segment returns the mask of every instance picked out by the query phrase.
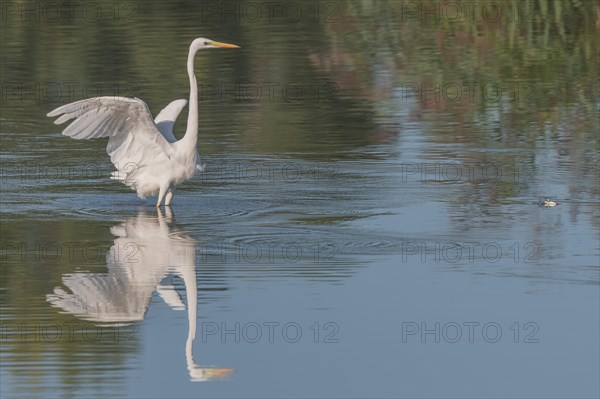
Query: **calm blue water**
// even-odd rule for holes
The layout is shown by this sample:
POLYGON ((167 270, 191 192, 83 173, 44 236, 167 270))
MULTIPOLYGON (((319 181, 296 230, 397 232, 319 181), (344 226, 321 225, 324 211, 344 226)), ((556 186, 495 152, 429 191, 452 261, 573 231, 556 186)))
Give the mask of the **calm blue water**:
MULTIPOLYGON (((331 12, 337 22, 221 20, 196 4, 125 3, 128 19, 50 23, 47 15, 31 21, 5 9, 2 31, 1 228, 0 390, 5 397, 598 397, 600 367, 600 211, 598 199, 598 123, 597 58, 587 50, 597 45, 597 26, 586 19, 575 29, 579 11, 571 6, 533 10, 550 16, 538 24, 481 21, 446 25, 401 18, 402 7, 393 3, 320 2, 321 17, 331 12), (65 138, 44 114, 71 99, 50 97, 45 88, 77 84, 73 101, 123 83, 156 113, 170 101, 189 95, 184 65, 190 40, 199 35, 242 45, 240 52, 208 52, 198 55, 196 71, 201 89, 199 147, 207 171, 179 187, 172 208, 155 211, 152 198, 145 201, 109 177, 112 168, 101 141, 76 141, 65 138), (414 85, 434 88, 474 79, 503 88, 503 97, 495 102, 480 94, 454 101, 449 93, 424 101, 414 85), (302 87, 302 98, 236 96, 237 85, 269 87, 274 82, 290 90, 302 87), (515 88, 526 91, 527 101, 514 100, 515 88), (546 197, 559 202, 557 207, 541 206, 546 197)), ((315 3, 294 3, 310 16, 315 3)), ((184 132, 185 114, 175 129, 176 136, 184 132)))

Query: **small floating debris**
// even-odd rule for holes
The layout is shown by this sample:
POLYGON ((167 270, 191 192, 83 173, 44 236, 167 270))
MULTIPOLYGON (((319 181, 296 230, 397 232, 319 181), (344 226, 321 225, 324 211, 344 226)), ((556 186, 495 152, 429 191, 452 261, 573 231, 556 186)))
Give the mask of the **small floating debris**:
POLYGON ((542 204, 544 208, 545 207, 554 207, 558 205, 559 203, 555 201, 551 200, 548 198, 544 200, 542 204))

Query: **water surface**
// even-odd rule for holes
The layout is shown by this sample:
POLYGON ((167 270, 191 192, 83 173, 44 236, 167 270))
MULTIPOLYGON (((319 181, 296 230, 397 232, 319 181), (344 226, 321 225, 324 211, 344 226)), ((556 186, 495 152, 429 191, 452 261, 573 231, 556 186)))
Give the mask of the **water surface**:
MULTIPOLYGON (((597 397, 600 351, 598 121, 598 6, 592 2, 562 3, 539 1, 520 8, 509 2, 494 2, 504 12, 498 22, 489 15, 455 21, 440 8, 439 20, 424 18, 407 2, 294 2, 253 19, 244 3, 234 3, 233 14, 224 14, 207 3, 124 3, 98 2, 102 17, 77 14, 53 22, 50 10, 40 9, 39 19, 8 10, 2 23, 1 208, 1 391, 5 397, 531 397, 597 397), (196 58, 200 95, 200 149, 207 171, 178 188, 172 209, 159 211, 108 176, 112 170, 103 142, 66 139, 44 114, 60 104, 97 95, 123 95, 143 98, 155 114, 170 101, 189 96, 185 64, 189 42, 198 35, 243 46, 237 51, 207 51, 196 58), (540 206, 545 197, 559 202, 554 208, 540 206), (292 8, 303 11, 296 23, 292 8)), ((177 136, 185 131, 185 112, 174 129, 177 136)), ((434 11, 447 3, 429 2, 434 11)))

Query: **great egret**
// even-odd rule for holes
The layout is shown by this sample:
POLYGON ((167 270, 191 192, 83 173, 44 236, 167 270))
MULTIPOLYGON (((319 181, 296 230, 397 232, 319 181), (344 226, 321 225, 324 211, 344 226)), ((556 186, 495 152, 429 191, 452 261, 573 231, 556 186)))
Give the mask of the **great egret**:
POLYGON ((212 41, 205 38, 197 38, 191 43, 187 63, 190 86, 189 110, 187 127, 184 137, 178 141, 171 132, 175 120, 187 102, 183 99, 173 101, 159 113, 154 121, 145 101, 137 98, 113 97, 97 97, 78 101, 61 106, 48 113, 48 117, 61 116, 53 122, 58 125, 74 118, 72 123, 63 130, 62 134, 75 139, 91 139, 103 137, 109 137, 107 152, 117 170, 112 173, 112 179, 119 180, 137 192, 138 197, 144 199, 148 196, 158 195, 156 206, 159 207, 164 196, 166 207, 172 202, 175 186, 191 178, 197 170, 202 171, 197 147, 198 125, 198 104, 197 83, 194 71, 194 57, 199 50, 209 48, 240 48, 236 45, 212 41))

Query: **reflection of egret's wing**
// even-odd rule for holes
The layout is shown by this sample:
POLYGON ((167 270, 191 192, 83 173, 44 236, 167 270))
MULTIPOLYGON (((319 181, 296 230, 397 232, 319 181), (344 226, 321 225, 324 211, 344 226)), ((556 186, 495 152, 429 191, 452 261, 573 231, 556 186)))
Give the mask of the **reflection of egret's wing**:
POLYGON ((128 285, 128 281, 116 276, 116 273, 98 274, 81 273, 63 276, 63 284, 70 289, 70 293, 59 287, 55 288, 54 293, 47 296, 47 300, 53 305, 61 308, 65 311, 86 320, 97 322, 129 322, 142 320, 153 291, 153 286, 149 290, 144 286, 137 286, 141 288, 133 292, 128 285))
POLYGON ((195 265, 195 239, 181 235, 171 235, 167 221, 162 217, 150 217, 141 212, 137 217, 128 220, 120 225, 111 228, 111 232, 117 236, 106 257, 108 273, 103 274, 81 273, 63 275, 63 282, 70 292, 58 287, 47 299, 50 303, 86 320, 101 322, 129 322, 142 319, 156 287, 168 271, 170 265, 183 264, 195 265))

